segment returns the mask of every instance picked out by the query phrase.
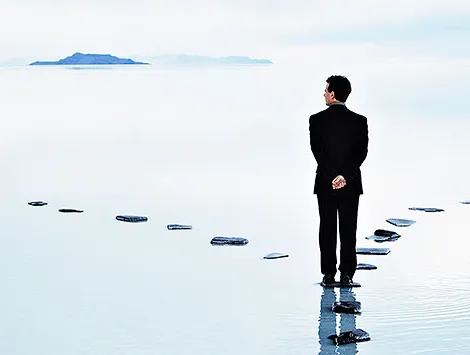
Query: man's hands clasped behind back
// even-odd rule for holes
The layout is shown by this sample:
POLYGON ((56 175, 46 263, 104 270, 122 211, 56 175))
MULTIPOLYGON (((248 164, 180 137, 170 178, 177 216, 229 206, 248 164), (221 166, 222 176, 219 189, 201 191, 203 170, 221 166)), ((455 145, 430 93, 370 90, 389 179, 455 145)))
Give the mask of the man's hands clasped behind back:
POLYGON ((345 179, 342 175, 338 175, 332 182, 332 187, 334 190, 343 188, 346 184, 346 180, 345 179))

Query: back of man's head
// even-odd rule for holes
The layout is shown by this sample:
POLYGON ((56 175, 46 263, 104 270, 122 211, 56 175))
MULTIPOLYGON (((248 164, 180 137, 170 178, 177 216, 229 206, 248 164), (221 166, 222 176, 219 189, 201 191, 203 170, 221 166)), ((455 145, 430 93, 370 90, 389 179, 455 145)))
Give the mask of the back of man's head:
POLYGON ((334 92, 335 99, 341 102, 346 102, 348 97, 351 92, 351 84, 349 80, 344 76, 334 75, 329 77, 326 81, 329 85, 328 86, 328 92, 334 92))

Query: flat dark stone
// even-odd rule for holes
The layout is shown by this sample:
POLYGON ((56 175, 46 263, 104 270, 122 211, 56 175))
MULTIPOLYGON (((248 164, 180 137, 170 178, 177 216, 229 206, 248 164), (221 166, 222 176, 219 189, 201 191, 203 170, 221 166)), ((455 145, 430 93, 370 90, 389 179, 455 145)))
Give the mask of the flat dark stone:
POLYGON ((465 200, 467 201, 460 201, 461 204, 470 204, 470 200, 465 200))
POLYGON ((264 255, 264 259, 276 259, 288 257, 289 255, 281 253, 275 252, 274 253, 270 253, 265 256, 264 255))
POLYGON ((83 211, 84 210, 70 209, 60 209, 57 211, 64 213, 82 213, 83 211))
POLYGON ((403 227, 411 226, 413 224, 417 222, 413 220, 391 218, 386 220, 387 222, 396 226, 403 227))
POLYGON ((399 234, 393 231, 381 229, 377 229, 374 233, 374 235, 378 236, 393 237, 394 237, 399 234))
POLYGON ((117 218, 116 219, 120 221, 136 223, 141 222, 145 222, 149 219, 147 217, 143 216, 125 215, 119 215, 115 217, 117 218))
POLYGON ((35 206, 44 206, 48 204, 47 202, 39 201, 31 201, 33 202, 28 202, 28 205, 35 206))
POLYGON ((167 224, 167 229, 172 230, 187 230, 192 229, 192 226, 190 225, 185 225, 173 224, 169 224, 168 226, 167 224))
POLYGON ((377 269, 377 266, 370 264, 360 263, 358 264, 357 265, 356 270, 373 270, 377 269))
POLYGON ((248 243, 248 239, 240 237, 227 237, 217 236, 212 239, 210 243, 214 245, 244 245, 248 243))
POLYGON ((336 282, 331 284, 325 284, 322 282, 321 281, 320 285, 325 288, 344 288, 357 287, 361 287, 361 284, 357 282, 354 282, 350 285, 341 285, 340 282, 336 282))
POLYGON ((328 338, 332 340, 337 345, 341 345, 359 342, 363 342, 368 341, 370 340, 370 336, 368 333, 361 329, 354 329, 356 330, 341 333, 338 335, 334 334, 329 336, 328 338))
POLYGON ((442 212, 445 210, 443 209, 431 207, 410 207, 409 210, 419 211, 432 212, 442 212))
POLYGON ((361 313, 361 303, 356 301, 338 301, 340 302, 335 302, 332 307, 332 310, 337 313, 357 314, 361 313))
POLYGON ((385 255, 389 253, 391 249, 387 248, 356 248, 356 252, 357 254, 372 255, 385 255))
POLYGON ((368 239, 374 240, 377 242, 394 241, 401 237, 399 234, 393 231, 386 230, 382 229, 377 229, 374 233, 374 235, 365 238, 368 239))

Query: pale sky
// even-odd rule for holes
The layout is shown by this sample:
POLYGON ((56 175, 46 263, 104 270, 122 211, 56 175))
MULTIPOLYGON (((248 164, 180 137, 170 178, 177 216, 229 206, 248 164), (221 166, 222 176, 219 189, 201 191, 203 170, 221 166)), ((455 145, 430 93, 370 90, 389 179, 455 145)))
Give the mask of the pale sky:
POLYGON ((470 2, 466 0, 429 1, 381 0, 337 0, 328 1, 300 0, 287 2, 278 0, 229 0, 215 1, 189 0, 181 1, 159 0, 85 0, 75 1, 53 0, 0 0, 0 60, 21 57, 33 57, 44 60, 61 58, 79 51, 86 53, 108 53, 120 56, 153 55, 168 53, 189 53, 218 56, 231 55, 247 55, 257 57, 271 57, 290 48, 317 45, 380 45, 391 49, 431 55, 470 58, 470 2))

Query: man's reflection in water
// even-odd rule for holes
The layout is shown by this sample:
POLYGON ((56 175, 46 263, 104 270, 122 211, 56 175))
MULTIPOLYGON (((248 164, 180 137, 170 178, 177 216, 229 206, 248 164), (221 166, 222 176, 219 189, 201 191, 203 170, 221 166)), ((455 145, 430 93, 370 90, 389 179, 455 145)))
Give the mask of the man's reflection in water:
MULTIPOLYGON (((342 313, 338 314, 332 311, 332 305, 337 301, 336 296, 336 292, 334 288, 323 288, 323 291, 321 299, 319 325, 319 334, 320 350, 319 355, 330 355, 334 354, 351 355, 358 353, 356 343, 351 344, 336 346, 331 339, 328 339, 328 336, 356 329, 356 314, 346 314, 342 313), (339 323, 339 331, 337 331, 337 316, 340 318, 339 323)), ((356 301, 355 296, 351 288, 340 288, 340 301, 356 301)))

